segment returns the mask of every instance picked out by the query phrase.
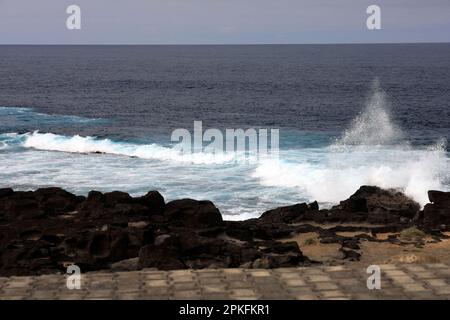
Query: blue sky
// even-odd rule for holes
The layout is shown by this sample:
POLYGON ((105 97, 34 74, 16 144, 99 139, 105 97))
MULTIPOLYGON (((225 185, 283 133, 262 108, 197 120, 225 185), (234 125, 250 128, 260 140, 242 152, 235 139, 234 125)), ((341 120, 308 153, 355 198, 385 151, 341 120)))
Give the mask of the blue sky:
POLYGON ((450 0, 256 0, 43 0, 33 1, 27 0, 0 0, 0 44, 248 44, 271 43, 345 43, 450 42, 450 0), (369 31, 366 27, 366 8, 372 4, 381 6, 382 30, 369 31), (65 22, 68 16, 65 9, 72 4, 80 5, 82 14, 82 30, 67 30, 65 22))

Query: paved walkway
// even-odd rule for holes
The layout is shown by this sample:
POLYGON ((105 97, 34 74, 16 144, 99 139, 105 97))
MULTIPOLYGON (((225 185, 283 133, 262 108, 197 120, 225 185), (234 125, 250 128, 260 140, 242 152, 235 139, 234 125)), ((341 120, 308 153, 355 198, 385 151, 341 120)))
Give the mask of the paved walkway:
POLYGON ((381 265, 381 289, 368 290, 367 279, 370 275, 363 269, 353 266, 290 268, 284 268, 268 270, 253 269, 249 270, 239 269, 224 269, 163 271, 145 270, 133 272, 97 273, 87 273, 81 277, 81 290, 68 290, 66 284, 66 275, 50 275, 30 277, 18 277, 0 278, 0 299, 203 299, 450 299, 450 267, 444 264, 431 264, 417 265, 381 265))

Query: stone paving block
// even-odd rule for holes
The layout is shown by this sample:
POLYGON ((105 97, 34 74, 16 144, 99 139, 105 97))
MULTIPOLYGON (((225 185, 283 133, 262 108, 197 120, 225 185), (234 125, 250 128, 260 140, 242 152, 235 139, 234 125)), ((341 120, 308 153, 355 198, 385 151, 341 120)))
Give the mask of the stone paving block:
POLYGON ((201 299, 208 300, 229 300, 230 298, 228 292, 203 292, 202 297, 201 299))
POLYGON ((169 276, 169 278, 172 282, 173 283, 193 282, 197 280, 198 279, 194 276, 177 276, 175 277, 169 276))
POLYGON ((196 274, 198 278, 198 279, 209 278, 220 278, 223 276, 221 271, 219 270, 198 270, 196 274))
POLYGON ((175 291, 172 295, 173 298, 176 299, 184 300, 199 299, 201 298, 201 292, 198 290, 187 290, 183 291, 175 291))
POLYGON ((449 299, 450 297, 450 287, 443 287, 435 289, 434 288, 434 292, 438 295, 447 295, 449 299))
POLYGON ((240 289, 249 288, 253 287, 252 283, 247 281, 227 281, 226 284, 229 289, 240 289))
POLYGON ((312 275, 307 277, 307 279, 311 282, 330 282, 333 280, 327 275, 312 275))
POLYGON ((82 276, 82 290, 67 290, 65 275, 50 275, 31 277, 20 277, 0 278, 0 299, 320 299, 450 299, 450 267, 438 264, 434 265, 416 264, 396 266, 387 265, 382 275, 381 290, 368 290, 366 285, 367 275, 364 269, 348 266, 287 268, 266 270, 258 269, 193 270, 161 271, 147 269, 139 272, 89 273, 82 276))
POLYGON ((325 272, 336 272, 349 271, 348 267, 344 266, 327 266, 329 267, 324 267, 323 270, 325 272))
POLYGON ((143 282, 143 286, 148 287, 169 287, 169 281, 167 280, 146 280, 143 282))
POLYGON ((200 278, 198 279, 198 283, 201 285, 208 285, 217 284, 221 284, 223 283, 223 279, 220 277, 217 278, 213 277, 207 277, 205 278, 200 278))
POLYGON ((256 296, 230 296, 231 299, 238 300, 258 300, 259 298, 259 297, 255 295, 256 296))
POLYGON ((233 289, 229 291, 232 296, 251 296, 255 295, 255 291, 252 289, 233 289))
POLYGON ((446 280, 442 279, 426 279, 424 280, 423 280, 428 286, 433 287, 446 287, 450 286, 447 282, 446 280))
POLYGON ((75 293, 71 294, 60 294, 56 295, 56 299, 61 300, 81 300, 85 299, 86 295, 84 294, 78 294, 75 293))
POLYGON ((195 282, 181 282, 179 283, 173 283, 171 286, 174 291, 183 290, 194 290, 198 288, 198 284, 195 282))
POLYGON ((185 276, 191 276, 195 275, 195 274, 194 270, 188 269, 183 269, 181 270, 172 270, 168 272, 168 274, 170 277, 185 276))
POLYGON ((373 292, 368 290, 365 292, 352 293, 352 299, 361 300, 371 300, 375 299, 379 297, 379 295, 377 292, 373 292))
POLYGON ((439 275, 446 278, 450 278, 450 269, 435 269, 434 272, 439 275))
POLYGON ((151 280, 163 280, 168 279, 168 273, 162 272, 144 272, 140 274, 140 275, 142 279, 151 280))
POLYGON ((285 272, 286 273, 281 273, 277 276, 281 279, 297 279, 302 278, 302 274, 297 272, 293 272, 289 273, 285 272))
POLYGON ((341 279, 337 279, 335 282, 340 285, 342 286, 351 287, 356 287, 363 286, 365 289, 366 287, 366 281, 361 281, 357 279, 353 278, 345 278, 341 279))
POLYGON ((245 273, 243 269, 231 268, 229 269, 223 269, 222 272, 226 275, 234 274, 233 275, 239 274, 240 275, 245 273))
POLYGON ((438 277, 436 274, 430 271, 424 271, 422 272, 415 272, 414 275, 416 278, 421 279, 432 279, 438 277))
POLYGON ((424 272, 428 270, 423 266, 417 265, 411 264, 413 265, 407 265, 403 266, 403 269, 407 269, 408 271, 415 272, 424 272))
POLYGON ((443 263, 430 263, 432 264, 428 264, 424 265, 428 268, 435 269, 448 269, 449 267, 449 266, 443 263))
POLYGON ((114 297, 115 293, 114 291, 110 290, 97 290, 95 291, 90 291, 85 295, 86 299, 111 299, 114 297))
POLYGON ((390 277, 402 277, 409 276, 402 270, 397 269, 395 270, 382 270, 382 274, 384 274, 390 277))
POLYGON ((247 274, 253 277, 269 277, 271 276, 271 272, 266 270, 254 270, 256 271, 251 271, 247 272, 247 274))
POLYGON ((427 289, 425 287, 420 284, 416 283, 411 283, 413 284, 408 284, 403 286, 406 293, 407 292, 416 292, 427 291, 427 289))
POLYGON ((293 298, 296 300, 319 300, 319 297, 315 294, 298 294, 300 295, 295 295, 293 298))
POLYGON ((47 290, 39 291, 36 290, 31 293, 30 298, 34 300, 51 300, 56 299, 56 292, 54 291, 49 291, 47 290))
POLYGON ((392 277, 392 279, 395 284, 399 284, 403 286, 416 283, 416 280, 415 280, 409 276, 395 276, 397 277, 392 277))
POLYGON ((123 300, 136 300, 141 299, 141 293, 139 292, 127 292, 129 293, 125 293, 118 295, 117 294, 118 299, 123 300))
POLYGON ((231 281, 247 281, 249 277, 245 273, 239 274, 235 273, 237 274, 224 274, 224 280, 231 281))
POLYGON ((311 268, 309 269, 303 270, 303 273, 301 273, 302 275, 307 276, 323 276, 327 275, 327 273, 320 269, 317 269, 311 268))
POLYGON ((332 298, 343 297, 347 297, 347 295, 343 292, 339 290, 328 290, 324 291, 321 291, 319 296, 325 299, 332 298))
POLYGON ((289 279, 283 280, 284 284, 289 287, 296 287, 307 286, 307 285, 304 279, 298 278, 300 279, 289 279))
POLYGON ((382 264, 378 265, 382 271, 387 270, 396 270, 399 268, 395 265, 389 264, 382 264))
POLYGON ((339 289, 337 285, 331 282, 316 282, 314 286, 316 290, 322 291, 323 290, 329 291, 332 290, 337 290, 339 289))
POLYGON ((209 285, 201 286, 201 288, 203 291, 203 292, 208 294, 211 293, 225 293, 227 292, 227 288, 225 284, 221 284, 223 285, 209 285))

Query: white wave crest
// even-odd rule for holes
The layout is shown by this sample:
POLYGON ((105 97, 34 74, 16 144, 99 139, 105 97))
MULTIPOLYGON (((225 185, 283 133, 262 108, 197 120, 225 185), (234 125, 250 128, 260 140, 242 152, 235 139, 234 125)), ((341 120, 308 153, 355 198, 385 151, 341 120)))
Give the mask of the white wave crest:
POLYGON ((193 153, 183 152, 182 148, 177 146, 171 147, 166 147, 156 144, 136 144, 124 142, 118 142, 108 139, 100 139, 89 136, 84 137, 79 135, 69 136, 58 135, 51 133, 44 133, 35 132, 22 135, 22 146, 26 148, 31 148, 40 150, 55 151, 74 153, 101 153, 155 160, 185 162, 196 164, 217 164, 230 162, 234 160, 234 154, 193 153))
POLYGON ((422 205, 428 203, 427 191, 433 189, 444 190, 444 181, 448 181, 450 168, 445 149, 436 146, 427 150, 393 149, 378 148, 370 150, 366 148, 356 148, 349 152, 338 154, 328 153, 324 162, 316 163, 309 161, 298 163, 275 162, 273 161, 264 163, 257 167, 253 174, 254 178, 259 178, 262 185, 268 186, 297 188, 300 194, 305 194, 312 200, 316 200, 323 203, 335 204, 351 195, 362 185, 374 185, 384 188, 399 188, 422 205))
POLYGON ((335 203, 350 196, 362 185, 374 185, 384 188, 399 188, 422 205, 428 202, 427 191, 431 189, 441 190, 448 186, 450 169, 445 139, 427 148, 415 149, 404 139, 404 135, 400 128, 393 122, 387 108, 386 95, 381 89, 378 81, 374 81, 371 97, 363 111, 352 123, 350 127, 333 145, 320 151, 319 161, 317 161, 317 151, 314 157, 307 157, 308 150, 300 150, 294 162, 266 162, 257 167, 253 174, 264 186, 290 187, 299 189, 299 194, 306 194, 312 199, 325 203, 335 203))

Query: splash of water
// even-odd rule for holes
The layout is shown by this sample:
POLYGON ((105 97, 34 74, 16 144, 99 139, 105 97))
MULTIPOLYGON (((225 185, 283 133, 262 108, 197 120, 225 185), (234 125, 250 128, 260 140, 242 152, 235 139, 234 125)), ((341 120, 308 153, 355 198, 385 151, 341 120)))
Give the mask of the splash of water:
POLYGON ((350 196, 362 185, 376 185, 383 188, 398 188, 424 206, 428 201, 427 191, 431 189, 443 190, 448 188, 449 174, 449 160, 446 149, 446 141, 442 140, 427 148, 413 148, 405 139, 403 132, 393 121, 389 111, 386 94, 381 88, 379 82, 375 81, 372 87, 371 94, 362 113, 355 118, 349 127, 336 142, 327 148, 319 149, 306 149, 298 151, 297 159, 293 162, 280 161, 276 163, 272 162, 264 163, 257 167, 253 174, 254 178, 259 178, 262 185, 267 186, 288 187, 297 189, 300 196, 306 194, 309 199, 318 201, 326 204, 334 204, 350 196))
POLYGON ((375 80, 372 85, 370 96, 363 111, 353 120, 349 129, 345 130, 341 138, 336 141, 335 146, 338 147, 353 145, 390 145, 397 144, 403 140, 404 134, 400 128, 393 122, 389 109, 389 105, 386 94, 382 89, 378 80, 375 80))

